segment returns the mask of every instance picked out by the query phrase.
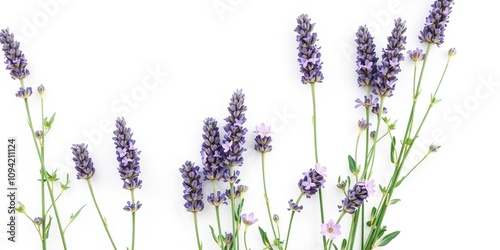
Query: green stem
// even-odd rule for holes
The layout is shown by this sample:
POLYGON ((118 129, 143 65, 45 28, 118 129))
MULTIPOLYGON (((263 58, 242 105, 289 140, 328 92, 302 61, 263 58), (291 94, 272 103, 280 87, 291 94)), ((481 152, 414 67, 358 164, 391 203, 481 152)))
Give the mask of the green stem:
MULTIPOLYGON (((218 231, 218 235, 222 235, 221 225, 220 216, 219 206, 215 206, 215 209, 217 221, 218 231)), ((216 190, 216 181, 214 180, 212 180, 212 184, 214 196, 216 196, 217 195, 216 190)), ((221 250, 223 246, 224 245, 221 245, 221 250)))
POLYGON ((265 154, 263 151, 261 154, 261 160, 262 176, 264 191, 264 196, 266 204, 267 211, 269 219, 273 233, 275 239, 277 239, 278 238, 276 233, 272 217, 270 209, 270 202, 268 198, 267 191, 266 181, 265 172, 265 154))
POLYGON ((87 183, 95 206, 100 218, 105 230, 112 245, 115 250, 118 248, 116 246, 109 231, 107 222, 103 216, 100 210, 94 194, 93 188, 90 179, 87 179, 87 183))
MULTIPOLYGON (((234 191, 233 189, 234 185, 231 181, 230 184, 230 195, 231 211, 230 215, 231 215, 232 228, 233 240, 232 244, 233 246, 237 245, 235 243, 237 239, 236 236, 236 222, 234 218, 235 214, 235 196, 234 191)), ((229 171, 230 169, 229 175, 232 176, 234 175, 234 166, 230 166, 229 171)))
POLYGON ((247 243, 246 238, 247 240, 246 234, 247 236, 247 226, 245 226, 244 233, 244 242, 245 250, 248 250, 247 243))
MULTIPOLYGON (((136 219, 135 212, 137 211, 132 211, 132 241, 131 250, 134 250, 135 246, 135 235, 136 219)), ((132 189, 131 191, 130 189, 131 195, 131 200, 132 204, 135 204, 134 189, 132 189)))
MULTIPOLYGON (((55 202, 53 191, 50 187, 50 184, 46 180, 46 171, 44 159, 44 155, 43 144, 39 145, 36 138, 31 116, 28 100, 24 98, 25 107, 28 119, 28 123, 30 130, 37 152, 41 167, 40 173, 41 177, 41 187, 42 205, 41 203, 42 211, 42 234, 44 239, 42 242, 42 248, 45 250, 46 248, 46 240, 45 242, 46 236, 46 218, 43 218, 45 213, 45 191, 43 186, 44 182, 45 182, 49 191, 50 196, 52 204, 54 208, 54 212, 56 217, 61 238, 62 243, 65 250, 67 249, 64 234, 55 202)), ((22 87, 24 87, 24 81, 22 78, 20 81, 22 87)), ((42 126, 43 124, 43 116, 42 118, 42 126)), ((43 105, 42 108, 42 114, 43 112, 43 105)), ((44 137, 44 135, 41 136, 44 137)))
MULTIPOLYGON (((319 163, 317 140, 317 122, 316 103, 315 88, 315 84, 310 84, 311 88, 312 101, 313 111, 313 118, 314 142, 315 162, 315 163, 319 163)), ((322 193, 322 189, 320 186, 318 189, 319 200, 320 210, 321 224, 323 224, 325 219, 324 218, 323 198, 322 193)), ((326 249, 327 245, 326 244, 326 237, 324 236, 322 237, 324 249, 326 249)))
MULTIPOLYGON (((289 238, 293 221, 294 215, 295 215, 295 211, 293 209, 292 212, 289 223, 287 235, 286 239, 285 246, 284 250, 286 250, 289 242, 289 238)), ((301 193, 297 199, 296 204, 298 205, 303 195, 303 193, 301 193)))
POLYGON ((193 212, 194 220, 195 229, 197 241, 198 249, 201 250, 202 250, 202 245, 200 240, 198 227, 197 212, 195 212, 197 211, 193 212))

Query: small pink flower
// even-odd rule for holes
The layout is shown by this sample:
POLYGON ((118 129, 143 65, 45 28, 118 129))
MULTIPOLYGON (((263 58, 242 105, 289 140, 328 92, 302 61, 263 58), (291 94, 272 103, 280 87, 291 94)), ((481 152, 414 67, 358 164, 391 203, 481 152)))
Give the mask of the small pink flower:
POLYGON ((257 222, 259 220, 256 218, 254 218, 254 214, 252 213, 248 214, 249 215, 245 214, 242 214, 242 219, 243 223, 247 226, 249 226, 257 222))
POLYGON ((260 126, 256 126, 255 129, 257 129, 253 132, 256 133, 260 136, 263 137, 268 137, 271 133, 271 127, 269 126, 267 126, 263 123, 262 122, 260 126))
POLYGON ((365 187, 368 193, 368 196, 372 196, 375 192, 375 186, 374 179, 370 179, 372 180, 366 180, 364 181, 365 187))
POLYGON ((315 166, 315 171, 319 174, 324 177, 327 177, 326 172, 325 174, 326 170, 326 166, 322 166, 320 163, 316 163, 315 166))
POLYGON ((332 218, 326 223, 321 225, 321 231, 320 233, 328 238, 328 239, 333 240, 339 235, 341 234, 340 230, 341 226, 337 224, 336 225, 332 218))

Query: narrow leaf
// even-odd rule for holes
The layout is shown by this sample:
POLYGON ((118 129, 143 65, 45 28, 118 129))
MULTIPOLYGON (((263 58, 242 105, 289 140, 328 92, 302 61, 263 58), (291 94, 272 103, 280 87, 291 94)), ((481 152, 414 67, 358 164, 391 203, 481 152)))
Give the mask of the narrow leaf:
POLYGON ((77 218, 77 217, 85 206, 86 206, 86 204, 84 205, 73 215, 73 213, 70 217, 70 220, 73 220, 77 218))
POLYGON ((272 249, 272 246, 267 236, 267 233, 260 227, 258 227, 261 237, 263 244, 268 248, 272 249))
POLYGON ((402 200, 398 199, 393 199, 388 203, 391 205, 393 205, 399 202, 400 201, 402 200))
POLYGON ((394 232, 393 232, 387 235, 382 239, 378 245, 379 246, 384 246, 391 242, 393 239, 399 235, 400 231, 396 231, 394 232))
POLYGON ((395 146, 396 148, 396 140, 394 136, 392 137, 391 146, 391 150, 390 159, 391 163, 394 163, 396 158, 397 158, 396 153, 397 155, 396 151, 395 146))
POLYGON ((358 171, 355 160, 353 159, 351 155, 348 156, 349 167, 350 171, 355 175, 359 172, 358 171))

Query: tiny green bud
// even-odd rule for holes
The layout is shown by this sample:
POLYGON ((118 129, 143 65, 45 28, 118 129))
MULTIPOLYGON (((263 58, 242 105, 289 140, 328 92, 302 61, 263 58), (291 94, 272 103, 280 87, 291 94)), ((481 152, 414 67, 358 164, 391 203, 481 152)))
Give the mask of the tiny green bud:
POLYGON ((451 58, 452 57, 456 55, 456 49, 455 48, 451 48, 448 52, 448 54, 451 58))

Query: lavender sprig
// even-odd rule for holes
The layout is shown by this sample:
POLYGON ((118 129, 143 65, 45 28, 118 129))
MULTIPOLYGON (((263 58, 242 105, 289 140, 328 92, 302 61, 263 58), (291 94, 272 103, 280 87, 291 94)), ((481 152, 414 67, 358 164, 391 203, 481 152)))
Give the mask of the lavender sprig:
POLYGON ((194 219, 195 229, 198 249, 201 250, 202 246, 199 236, 198 224, 197 217, 197 213, 204 209, 203 196, 200 168, 190 161, 186 161, 179 170, 181 174, 183 179, 184 193, 183 197, 186 201, 184 205, 187 211, 193 213, 194 219))
POLYGON ((429 11, 429 15, 426 19, 426 21, 423 29, 418 37, 421 43, 431 43, 435 44, 439 46, 444 42, 444 32, 446 28, 449 21, 449 16, 452 10, 453 0, 437 0, 431 5, 432 9, 429 11))
POLYGON ((30 74, 29 70, 27 68, 27 61, 25 57, 23 52, 19 49, 20 43, 14 40, 14 34, 10 32, 8 28, 0 30, 0 42, 3 46, 2 49, 4 53, 6 59, 5 64, 7 65, 6 69, 10 70, 10 74, 13 79, 17 79, 22 80, 30 74))
POLYGON ((296 40, 299 44, 297 48, 299 52, 298 55, 298 60, 300 67, 300 72, 304 74, 301 78, 302 84, 310 84, 321 83, 324 77, 321 71, 322 67, 321 57, 321 53, 319 51, 320 47, 315 44, 317 40, 317 33, 313 31, 315 23, 311 23, 311 19, 309 18, 307 14, 301 14, 297 19, 297 25, 294 31, 297 33, 296 40))
POLYGON ((73 144, 71 148, 72 149, 73 159, 77 173, 77 179, 82 179, 86 180, 95 206, 98 213, 100 217, 101 221, 113 247, 116 250, 117 248, 113 240, 108 227, 108 224, 105 219, 101 212, 96 199, 91 182, 91 177, 94 175, 95 171, 94 165, 92 159, 89 155, 88 148, 87 150, 88 145, 82 143, 80 144, 73 144))
POLYGON ((140 151, 135 146, 135 140, 131 138, 133 134, 130 128, 126 126, 126 122, 124 118, 121 118, 117 118, 115 126, 116 126, 116 130, 112 133, 116 136, 112 138, 114 141, 117 157, 119 164, 118 171, 123 182, 123 188, 129 190, 131 195, 131 201, 127 201, 127 204, 122 208, 126 211, 131 212, 132 216, 132 241, 131 250, 134 250, 135 244, 135 218, 136 212, 143 206, 139 201, 135 202, 134 190, 142 187, 142 181, 138 177, 140 173, 139 157, 140 151))
POLYGON ((222 141, 222 145, 224 153, 224 165, 228 167, 233 166, 241 166, 243 163, 242 153, 247 150, 244 146, 245 140, 245 134, 247 133, 247 129, 242 125, 246 122, 245 111, 247 111, 247 107, 244 105, 245 97, 241 89, 237 89, 233 94, 230 100, 228 110, 230 114, 225 120, 227 122, 223 129, 226 133, 222 141))
POLYGON ((376 94, 382 97, 390 97, 395 88, 395 83, 397 79, 396 75, 401 71, 400 66, 400 62, 404 60, 403 51, 405 50, 406 38, 404 34, 406 31, 405 22, 400 18, 394 21, 395 26, 391 33, 391 36, 387 37, 388 42, 387 47, 383 51, 381 63, 378 67, 377 76, 375 82, 375 87, 373 91, 376 94))

